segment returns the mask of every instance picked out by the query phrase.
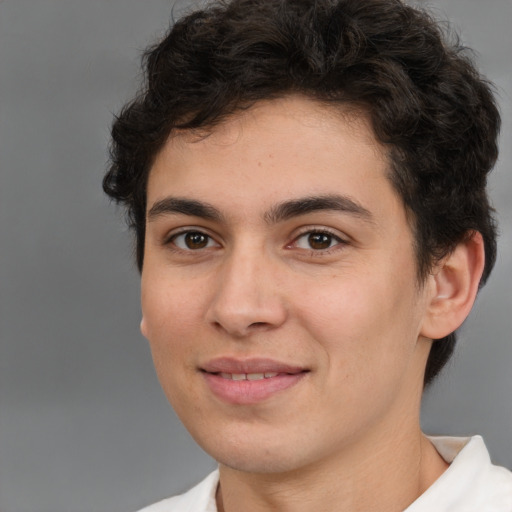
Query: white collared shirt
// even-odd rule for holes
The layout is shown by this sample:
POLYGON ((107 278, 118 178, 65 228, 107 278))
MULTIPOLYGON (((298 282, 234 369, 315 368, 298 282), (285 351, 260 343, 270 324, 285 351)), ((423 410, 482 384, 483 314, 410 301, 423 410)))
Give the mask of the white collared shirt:
MULTIPOLYGON (((506 469, 492 464, 483 439, 479 436, 466 438, 448 437, 433 437, 429 438, 443 458, 450 466, 431 487, 403 512, 512 512, 512 473, 506 469)), ((220 473, 216 470, 200 483, 185 494, 167 499, 143 509, 138 512, 217 512, 215 497, 220 473)))

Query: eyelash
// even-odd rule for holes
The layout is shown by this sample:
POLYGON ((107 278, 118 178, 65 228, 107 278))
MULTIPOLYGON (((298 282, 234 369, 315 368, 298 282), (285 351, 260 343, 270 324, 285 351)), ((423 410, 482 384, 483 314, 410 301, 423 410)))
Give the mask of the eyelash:
POLYGON ((334 244, 326 248, 316 249, 311 247, 305 248, 305 247, 300 249, 308 251, 313 256, 320 256, 328 254, 335 250, 339 249, 341 248, 337 246, 344 246, 349 243, 338 235, 324 228, 320 229, 309 228, 309 229, 299 234, 288 247, 296 247, 299 240, 305 237, 310 237, 313 235, 323 235, 330 238, 330 244, 334 244))
MULTIPOLYGON (((310 228, 304 231, 294 238, 292 242, 285 247, 288 249, 297 248, 308 252, 314 256, 319 256, 328 254, 340 246, 347 245, 348 242, 336 234, 326 229, 315 229, 310 228), (298 247, 298 241, 305 237, 310 237, 314 235, 323 235, 330 238, 330 246, 325 248, 298 247)), ((214 246, 211 245, 212 241, 218 247, 219 245, 212 236, 199 229, 183 229, 183 230, 173 234, 165 239, 164 245, 169 246, 175 251, 188 252, 198 252, 204 249, 210 249, 214 246), (180 247, 176 242, 177 238, 189 235, 198 235, 206 238, 206 246, 200 247, 194 249, 189 247, 180 247)))
POLYGON ((164 241, 164 245, 172 246, 173 250, 187 252, 192 252, 199 251, 202 249, 208 249, 213 248, 209 245, 213 242, 217 245, 219 245, 212 236, 199 229, 184 229, 179 232, 174 233, 170 236, 164 241), (207 239, 206 246, 194 249, 181 247, 175 243, 177 239, 182 236, 186 236, 189 235, 199 235, 204 237, 207 239))

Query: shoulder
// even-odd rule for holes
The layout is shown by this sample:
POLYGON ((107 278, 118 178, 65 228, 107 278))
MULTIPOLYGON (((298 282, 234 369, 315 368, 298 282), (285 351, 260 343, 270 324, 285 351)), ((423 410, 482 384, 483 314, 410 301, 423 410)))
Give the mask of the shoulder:
POLYGON ((190 490, 183 494, 166 499, 149 506, 138 512, 217 512, 215 502, 215 495, 219 478, 218 469, 209 475, 202 481, 190 490))

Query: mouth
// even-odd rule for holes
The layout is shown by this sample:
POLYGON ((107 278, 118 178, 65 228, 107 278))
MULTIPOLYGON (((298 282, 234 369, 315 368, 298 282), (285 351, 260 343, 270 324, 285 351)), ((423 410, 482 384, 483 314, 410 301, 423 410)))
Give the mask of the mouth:
POLYGON ((221 372, 219 374, 222 378, 231 380, 238 381, 248 380, 253 381, 271 378, 275 377, 280 374, 276 372, 256 373, 233 373, 233 374, 221 372))
POLYGON ((241 360, 229 358, 219 358, 208 362, 200 369, 211 392, 221 401, 236 405, 250 405, 260 403, 293 387, 301 381, 310 371, 306 368, 292 365, 269 359, 255 359, 241 360))

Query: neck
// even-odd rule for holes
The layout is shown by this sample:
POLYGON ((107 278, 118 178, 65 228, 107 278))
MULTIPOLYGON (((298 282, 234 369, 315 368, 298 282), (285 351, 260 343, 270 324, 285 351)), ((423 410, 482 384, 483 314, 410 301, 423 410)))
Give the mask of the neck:
POLYGON ((363 447, 352 444, 341 454, 319 464, 284 474, 253 474, 239 471, 220 465, 220 484, 217 496, 217 507, 219 512, 235 512, 241 510, 249 512, 277 511, 282 512, 316 512, 326 510, 343 510, 349 512, 361 512, 371 510, 382 512, 395 512, 404 510, 424 492, 449 467, 418 427, 413 430, 403 431, 404 425, 396 426, 392 430, 365 440, 363 447))

